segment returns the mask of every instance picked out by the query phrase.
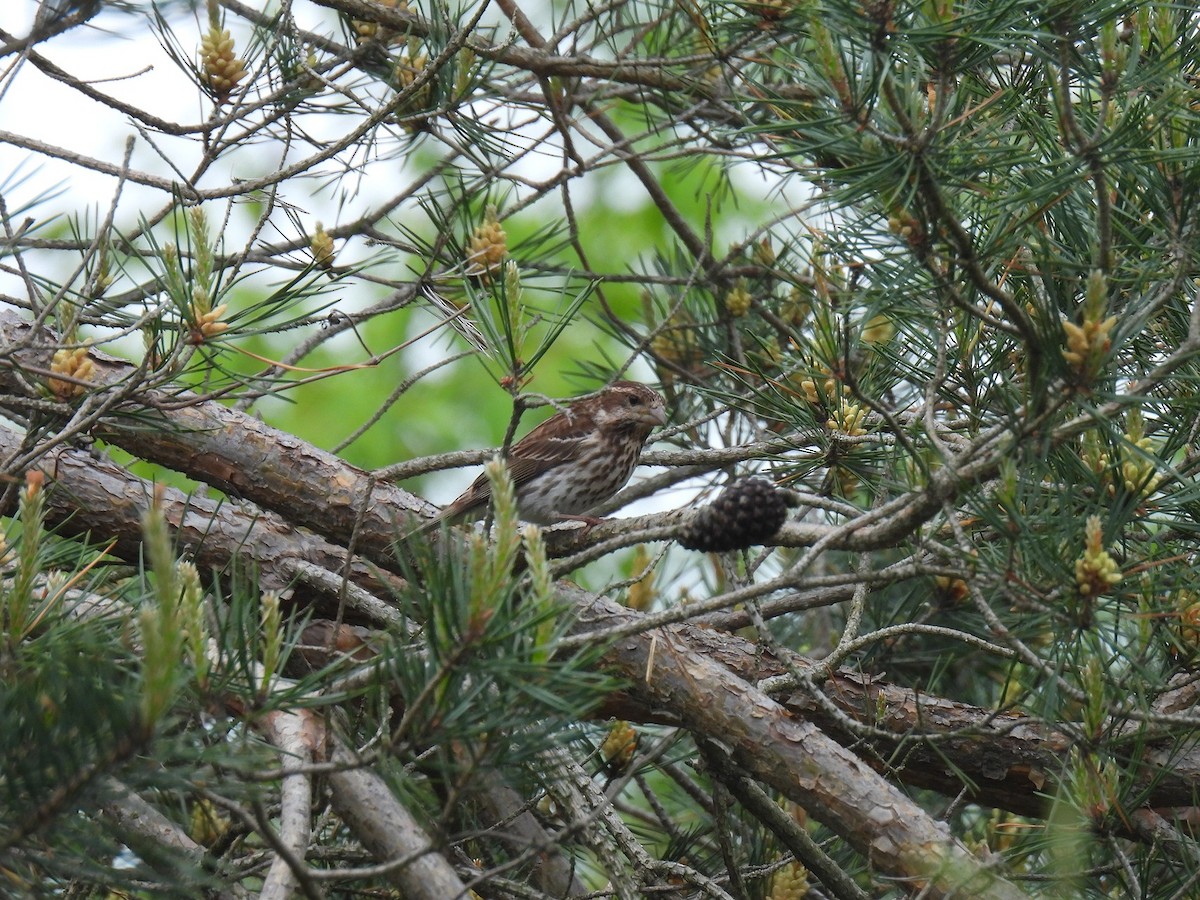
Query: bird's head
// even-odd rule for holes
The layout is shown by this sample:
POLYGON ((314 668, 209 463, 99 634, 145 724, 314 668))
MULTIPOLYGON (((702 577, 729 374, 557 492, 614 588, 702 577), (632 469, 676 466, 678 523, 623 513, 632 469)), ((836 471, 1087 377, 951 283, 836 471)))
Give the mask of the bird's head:
POLYGON ((647 433, 654 427, 665 424, 667 418, 663 396, 650 388, 637 382, 617 381, 596 397, 595 420, 601 428, 623 425, 635 425, 644 427, 647 433))

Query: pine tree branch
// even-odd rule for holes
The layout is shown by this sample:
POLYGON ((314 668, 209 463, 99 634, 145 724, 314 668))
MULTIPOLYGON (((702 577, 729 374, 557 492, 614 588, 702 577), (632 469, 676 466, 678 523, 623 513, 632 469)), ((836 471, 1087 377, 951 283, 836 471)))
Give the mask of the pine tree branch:
MULTIPOLYGON (((153 867, 169 878, 178 875, 180 869, 179 860, 181 856, 191 865, 200 866, 206 862, 206 850, 148 801, 115 778, 108 778, 104 788, 111 798, 103 804, 101 813, 106 824, 114 830, 121 841, 153 867)), ((243 900, 250 895, 241 885, 231 880, 230 873, 223 873, 229 887, 216 895, 221 900, 243 900)))
MULTIPOLYGON (((681 725, 720 742, 742 769, 795 802, 842 837, 860 853, 891 875, 926 887, 933 896, 948 896, 968 889, 982 897, 1020 897, 1025 895, 994 873, 909 798, 823 732, 812 721, 796 716, 716 660, 699 652, 683 625, 621 640, 604 658, 632 682, 631 692, 652 708, 664 708, 681 725)), ((609 622, 638 614, 607 600, 575 591, 572 599, 580 606, 576 629, 594 629, 597 619, 609 622)))
MULTIPOLYGON (((220 502, 172 488, 159 488, 164 512, 174 529, 177 546, 203 569, 227 570, 232 559, 257 572, 261 588, 297 591, 297 600, 312 602, 331 611, 336 609, 344 572, 359 590, 348 595, 351 608, 381 624, 395 618, 394 609, 382 599, 398 590, 400 578, 356 559, 347 566, 345 550, 248 503, 220 502)), ((142 536, 141 518, 155 494, 156 486, 108 459, 83 449, 55 448, 38 463, 55 489, 48 493, 50 522, 63 534, 114 539, 113 552, 132 562, 139 561, 142 536)), ((20 450, 21 438, 13 431, 0 427, 0 456, 8 457, 20 450)))
POLYGON ((334 809, 362 843, 380 860, 388 864, 387 878, 402 889, 405 896, 420 900, 442 900, 446 898, 467 896, 467 888, 439 852, 421 824, 396 798, 386 782, 367 767, 343 744, 335 742, 331 759, 343 767, 327 776, 331 786, 331 801, 334 809))
MULTIPOLYGON (((185 391, 140 390, 121 413, 109 417, 96 435, 142 459, 152 460, 234 496, 248 499, 262 508, 286 514, 288 520, 331 538, 346 540, 362 515, 358 550, 371 559, 388 565, 398 522, 428 513, 428 504, 391 485, 374 482, 366 472, 245 414, 185 391)), ((57 341, 49 332, 32 335, 30 326, 10 311, 0 313, 0 347, 20 347, 0 356, 0 390, 21 394, 28 391, 24 371, 48 372, 57 341)), ((89 354, 96 367, 95 387, 108 388, 126 384, 136 370, 131 364, 93 349, 89 354)))

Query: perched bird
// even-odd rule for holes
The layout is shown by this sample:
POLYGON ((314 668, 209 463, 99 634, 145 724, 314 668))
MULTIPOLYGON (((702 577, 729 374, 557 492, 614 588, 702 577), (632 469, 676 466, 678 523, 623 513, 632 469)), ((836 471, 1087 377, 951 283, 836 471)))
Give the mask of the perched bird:
MULTIPOLYGON (((619 380, 595 396, 578 400, 540 424, 509 449, 506 462, 515 488, 520 519, 543 526, 573 519, 594 524, 599 520, 584 513, 616 494, 629 480, 652 429, 666 422, 665 402, 657 392, 639 383, 619 380)), ((492 492, 486 475, 481 474, 464 493, 446 507, 434 523, 453 520, 487 506, 492 492)))

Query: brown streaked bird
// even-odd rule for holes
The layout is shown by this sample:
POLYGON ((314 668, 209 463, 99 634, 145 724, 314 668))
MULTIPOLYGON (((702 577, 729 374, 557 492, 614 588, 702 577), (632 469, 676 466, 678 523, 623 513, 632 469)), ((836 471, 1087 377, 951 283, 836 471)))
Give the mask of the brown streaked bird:
MULTIPOLYGON (((509 448, 507 466, 515 488, 520 519, 543 526, 572 519, 596 524, 598 520, 584 514, 617 493, 629 480, 652 429, 666 422, 665 404, 660 394, 640 383, 619 380, 596 395, 580 399, 540 424, 509 448)), ((491 501, 491 487, 485 474, 478 476, 472 485, 442 511, 435 523, 452 520, 483 508, 491 501)))

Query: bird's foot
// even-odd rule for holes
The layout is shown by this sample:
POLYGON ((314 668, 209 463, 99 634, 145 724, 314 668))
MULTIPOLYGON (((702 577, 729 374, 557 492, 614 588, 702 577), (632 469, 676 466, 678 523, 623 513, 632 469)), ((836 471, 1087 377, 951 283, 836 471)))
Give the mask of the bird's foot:
POLYGON ((592 529, 606 520, 602 517, 583 515, 564 514, 560 513, 556 515, 556 522, 582 522, 585 526, 581 533, 585 537, 592 529))

